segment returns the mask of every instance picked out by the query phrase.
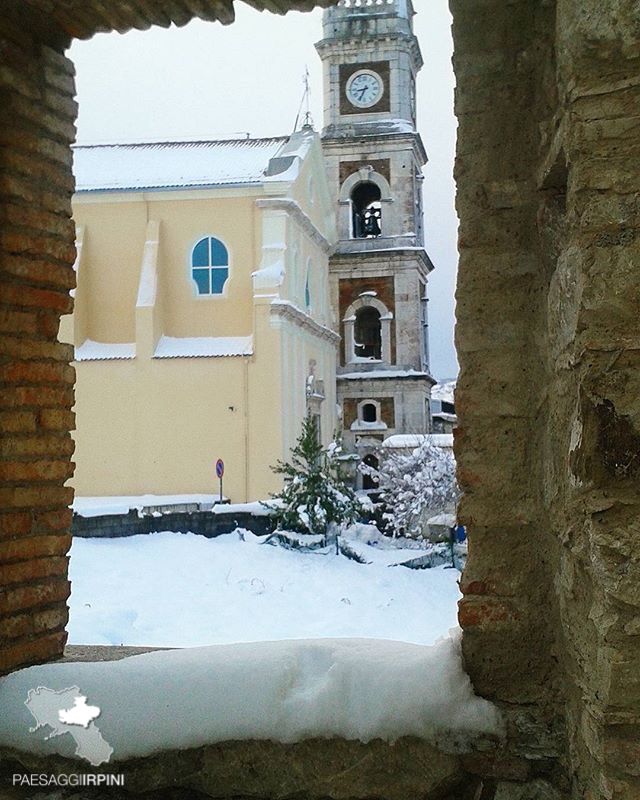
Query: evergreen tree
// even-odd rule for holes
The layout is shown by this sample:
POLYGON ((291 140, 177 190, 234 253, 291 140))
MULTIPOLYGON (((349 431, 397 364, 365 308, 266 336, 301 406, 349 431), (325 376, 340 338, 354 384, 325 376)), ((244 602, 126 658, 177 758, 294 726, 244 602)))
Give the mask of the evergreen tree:
POLYGON ((355 522, 363 511, 355 492, 345 483, 338 457, 340 453, 340 445, 335 439, 328 449, 324 449, 319 440, 316 421, 312 415, 307 415, 303 422, 302 430, 288 462, 278 461, 272 470, 285 478, 282 491, 272 496, 275 502, 269 506, 274 512, 273 517, 278 530, 325 536, 332 529, 355 522))

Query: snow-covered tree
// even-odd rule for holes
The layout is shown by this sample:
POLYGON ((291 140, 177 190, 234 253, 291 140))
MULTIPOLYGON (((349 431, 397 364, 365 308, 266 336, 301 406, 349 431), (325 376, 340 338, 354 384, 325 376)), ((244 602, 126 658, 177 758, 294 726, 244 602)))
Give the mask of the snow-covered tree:
POLYGON ((325 450, 320 443, 315 418, 309 414, 303 422, 302 432, 288 462, 279 461, 272 469, 285 478, 282 491, 272 496, 274 501, 270 506, 274 510, 273 517, 278 530, 325 536, 331 527, 353 524, 363 512, 360 503, 354 492, 345 482, 338 457, 340 453, 340 444, 336 440, 325 450))
POLYGON ((426 438, 412 452, 398 453, 383 453, 379 469, 361 466, 361 470, 378 481, 378 492, 384 507, 384 519, 394 534, 410 537, 421 536, 424 530, 427 516, 451 509, 455 506, 458 495, 453 454, 449 450, 436 446, 426 438))

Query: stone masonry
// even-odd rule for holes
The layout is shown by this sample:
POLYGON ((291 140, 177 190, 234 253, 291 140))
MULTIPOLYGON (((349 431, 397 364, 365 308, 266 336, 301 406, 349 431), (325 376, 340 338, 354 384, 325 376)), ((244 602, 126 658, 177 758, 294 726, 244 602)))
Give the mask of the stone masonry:
POLYGON ((457 112, 460 124, 456 172, 460 222, 457 341, 461 371, 455 403, 461 425, 456 432, 456 450, 464 495, 460 513, 470 532, 470 558, 463 579, 460 610, 466 665, 478 692, 499 702, 510 722, 507 747, 490 758, 472 758, 467 766, 495 781, 499 798, 572 798, 626 800, 640 797, 640 558, 639 554, 640 402, 640 252, 639 211, 640 8, 630 0, 604 4, 595 0, 478 0, 453 0, 457 112))

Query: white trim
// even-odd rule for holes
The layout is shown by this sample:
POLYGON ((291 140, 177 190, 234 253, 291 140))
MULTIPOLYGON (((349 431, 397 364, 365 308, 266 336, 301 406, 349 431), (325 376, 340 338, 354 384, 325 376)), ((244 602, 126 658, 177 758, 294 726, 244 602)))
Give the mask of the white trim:
POLYGON ((336 348, 340 340, 340 336, 330 329, 317 322, 304 312, 288 301, 276 299, 271 302, 271 313, 272 317, 280 321, 286 321, 294 324, 304 329, 313 335, 328 341, 336 348))
POLYGON ((310 238, 323 249, 323 251, 330 254, 333 249, 333 245, 322 233, 316 226, 295 200, 288 198, 258 198, 255 205, 259 208, 280 210, 285 211, 300 228, 310 238))

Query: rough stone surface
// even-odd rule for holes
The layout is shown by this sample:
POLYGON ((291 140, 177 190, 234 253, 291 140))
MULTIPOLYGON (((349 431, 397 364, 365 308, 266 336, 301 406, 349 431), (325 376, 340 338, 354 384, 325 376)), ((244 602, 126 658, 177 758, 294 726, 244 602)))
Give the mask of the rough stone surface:
MULTIPOLYGON (((379 740, 365 744, 336 739, 314 740, 288 745, 271 742, 231 742, 185 751, 163 753, 158 756, 124 762, 115 762, 92 771, 125 775, 125 791, 110 787, 102 791, 91 788, 82 793, 60 790, 59 798, 118 798, 144 796, 157 798, 170 797, 169 790, 184 792, 179 797, 189 796, 226 799, 243 798, 326 800, 351 800, 355 798, 376 798, 380 800, 413 800, 420 798, 471 800, 477 780, 464 775, 458 757, 441 753, 425 742, 407 738, 390 745, 379 740)), ((8 751, 0 751, 0 786, 10 786, 12 774, 37 773, 58 774, 82 771, 78 761, 55 757, 39 758, 8 751)), ((18 790, 7 798, 37 798, 33 789, 18 790)))
POLYGON ((481 0, 453 0, 457 110, 460 125, 456 170, 460 219, 457 341, 461 370, 456 397, 456 450, 464 495, 460 513, 471 534, 460 612, 466 665, 477 689, 503 706, 509 725, 508 744, 498 760, 474 764, 478 775, 523 758, 529 768, 500 776, 496 798, 563 797, 620 800, 640 797, 636 744, 640 740, 639 513, 640 442, 639 207, 639 134, 640 8, 631 0, 604 5, 597 0, 481 0))

